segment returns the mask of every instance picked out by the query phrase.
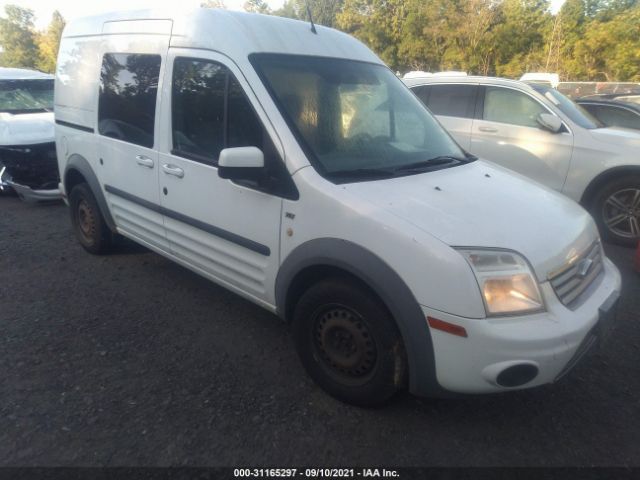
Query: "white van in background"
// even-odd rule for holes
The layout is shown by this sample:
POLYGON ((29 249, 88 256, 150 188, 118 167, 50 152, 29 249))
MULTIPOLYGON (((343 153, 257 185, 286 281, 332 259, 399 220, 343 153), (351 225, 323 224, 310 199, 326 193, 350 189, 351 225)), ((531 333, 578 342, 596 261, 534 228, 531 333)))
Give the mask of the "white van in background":
POLYGON ((53 93, 54 85, 54 76, 33 70, 12 68, 0 68, 0 191, 14 190, 22 199, 30 201, 60 199, 58 187, 59 180, 54 137, 53 93))
POLYGON ((620 274, 604 254, 593 219, 577 204, 520 176, 466 154, 399 79, 367 47, 344 33, 294 20, 261 15, 204 9, 174 16, 156 11, 124 12, 73 21, 64 29, 56 77, 56 137, 61 178, 78 241, 91 253, 106 253, 115 234, 123 235, 224 286, 292 323, 294 341, 305 368, 317 383, 337 398, 357 404, 379 404, 403 387, 418 395, 496 392, 557 381, 591 347, 610 322, 620 288, 620 274))
POLYGON ((549 86, 553 88, 557 88, 560 82, 559 74, 555 73, 539 72, 524 73, 519 80, 523 82, 534 83, 545 85, 549 86))

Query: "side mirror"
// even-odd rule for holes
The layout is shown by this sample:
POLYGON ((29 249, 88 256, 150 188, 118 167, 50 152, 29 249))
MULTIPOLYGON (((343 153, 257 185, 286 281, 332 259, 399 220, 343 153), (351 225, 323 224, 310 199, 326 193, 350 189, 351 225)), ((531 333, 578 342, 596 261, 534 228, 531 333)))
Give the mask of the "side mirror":
POLYGON ((559 133, 562 128, 562 122, 557 116, 547 113, 540 113, 536 119, 537 123, 544 129, 549 131, 552 133, 559 133))
POLYGON ((240 180, 258 180, 264 171, 264 156, 262 151, 256 147, 235 147, 223 149, 220 153, 218 161, 218 176, 223 179, 240 180))

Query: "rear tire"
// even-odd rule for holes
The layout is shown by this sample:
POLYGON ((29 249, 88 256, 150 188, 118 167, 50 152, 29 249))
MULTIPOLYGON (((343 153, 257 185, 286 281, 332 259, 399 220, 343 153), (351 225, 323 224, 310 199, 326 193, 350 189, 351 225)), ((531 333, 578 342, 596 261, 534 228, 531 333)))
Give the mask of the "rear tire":
POLYGON ((93 254, 104 254, 110 252, 113 246, 113 235, 105 221, 99 208, 96 199, 87 183, 81 183, 73 187, 69 197, 71 219, 75 234, 82 247, 87 251, 93 254))
POLYGON ((603 238, 613 243, 626 246, 636 246, 640 238, 640 175, 634 174, 614 179, 606 184, 597 193, 592 204, 592 212, 603 238))
POLYGON ((324 280, 312 286, 300 298, 293 312, 293 334, 297 351, 307 372, 316 383, 334 397, 344 402, 361 406, 376 406, 386 403, 404 383, 406 368, 405 354, 401 336, 393 319, 385 307, 370 291, 351 280, 338 277, 324 280))

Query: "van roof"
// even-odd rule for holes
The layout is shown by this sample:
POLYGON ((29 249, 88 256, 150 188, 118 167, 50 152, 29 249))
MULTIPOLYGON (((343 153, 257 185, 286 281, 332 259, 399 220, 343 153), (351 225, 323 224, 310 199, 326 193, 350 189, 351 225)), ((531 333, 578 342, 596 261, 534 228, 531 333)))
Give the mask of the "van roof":
POLYGON ((171 34, 171 47, 194 48, 214 50, 233 57, 237 55, 245 56, 251 53, 264 52, 322 56, 327 57, 345 58, 376 63, 383 62, 363 44, 352 37, 337 30, 317 25, 317 34, 313 33, 309 22, 273 16, 217 9, 200 8, 189 11, 163 10, 146 10, 115 12, 96 16, 80 18, 69 23, 64 30, 63 37, 78 37, 113 34, 171 34), (118 28, 111 22, 120 22, 118 28))

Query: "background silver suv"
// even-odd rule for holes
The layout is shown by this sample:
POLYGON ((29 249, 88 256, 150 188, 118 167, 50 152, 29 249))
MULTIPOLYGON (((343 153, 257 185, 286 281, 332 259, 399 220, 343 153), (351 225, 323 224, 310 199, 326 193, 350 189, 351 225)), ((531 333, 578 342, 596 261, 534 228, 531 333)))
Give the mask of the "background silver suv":
POLYGON ((590 210, 597 222, 604 237, 621 244, 635 245, 640 236, 640 133, 629 129, 608 128, 575 103, 551 87, 503 79, 483 77, 428 77, 403 80, 438 118, 443 125, 465 149, 472 153, 520 173, 566 195, 582 204, 590 210))

